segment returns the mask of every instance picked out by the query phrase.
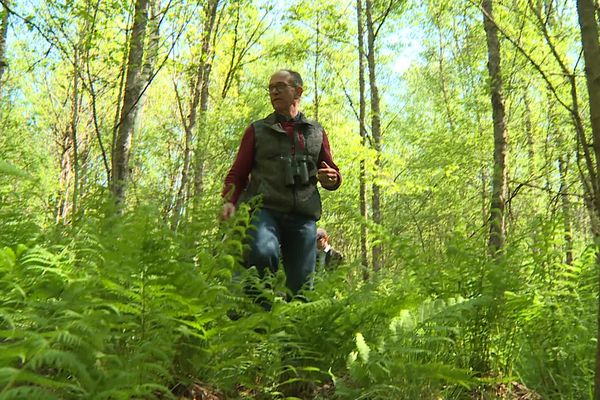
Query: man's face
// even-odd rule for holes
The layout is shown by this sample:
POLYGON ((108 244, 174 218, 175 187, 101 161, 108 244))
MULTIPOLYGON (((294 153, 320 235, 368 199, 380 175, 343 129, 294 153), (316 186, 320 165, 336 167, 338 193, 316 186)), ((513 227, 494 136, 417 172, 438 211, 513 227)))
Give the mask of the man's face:
POLYGON ((272 106, 273 106, 274 110, 281 114, 286 115, 290 112, 290 108, 294 101, 299 98, 302 91, 302 87, 296 87, 290 74, 284 71, 281 71, 274 74, 271 78, 269 84, 269 94, 272 106))
POLYGON ((327 243, 327 239, 324 237, 319 237, 321 238, 317 238, 317 240, 316 245, 318 250, 323 250, 325 247, 327 243))

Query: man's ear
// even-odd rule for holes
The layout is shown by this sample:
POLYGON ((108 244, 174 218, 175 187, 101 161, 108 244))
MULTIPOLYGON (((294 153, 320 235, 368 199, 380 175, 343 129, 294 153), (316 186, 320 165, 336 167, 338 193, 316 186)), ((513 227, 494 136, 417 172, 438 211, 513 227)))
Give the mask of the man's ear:
POLYGON ((294 98, 296 99, 300 98, 303 92, 303 87, 299 86, 296 87, 296 92, 294 98))

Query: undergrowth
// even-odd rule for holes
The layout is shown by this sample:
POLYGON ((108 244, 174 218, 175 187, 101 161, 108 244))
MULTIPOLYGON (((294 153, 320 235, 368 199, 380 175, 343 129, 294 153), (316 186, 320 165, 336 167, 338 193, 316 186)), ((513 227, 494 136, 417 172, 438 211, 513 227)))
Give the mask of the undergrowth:
POLYGON ((284 277, 281 272, 260 281, 253 270, 242 269, 243 237, 250 219, 242 213, 225 224, 215 224, 211 212, 177 234, 171 231, 154 207, 141 207, 121 217, 103 217, 99 214, 74 227, 41 231, 33 237, 29 226, 10 225, 15 240, 0 249, 0 399, 174 399, 193 384, 206 384, 228 399, 332 398, 337 399, 470 399, 483 392, 495 399, 494 385, 514 381, 523 382, 547 399, 590 398, 592 369, 594 289, 593 250, 584 253, 573 266, 550 261, 542 279, 535 263, 517 249, 500 262, 491 263, 455 246, 447 256, 427 265, 405 263, 402 268, 390 268, 364 283, 359 266, 350 262, 334 271, 315 276, 315 289, 304 293, 305 298, 286 301, 284 277), (244 293, 249 283, 260 289, 273 308, 268 312, 244 293), (444 269, 444 283, 432 291, 431 281, 423 283, 419 278, 427 267, 429 275, 444 269), (468 266, 471 276, 462 276, 468 266))

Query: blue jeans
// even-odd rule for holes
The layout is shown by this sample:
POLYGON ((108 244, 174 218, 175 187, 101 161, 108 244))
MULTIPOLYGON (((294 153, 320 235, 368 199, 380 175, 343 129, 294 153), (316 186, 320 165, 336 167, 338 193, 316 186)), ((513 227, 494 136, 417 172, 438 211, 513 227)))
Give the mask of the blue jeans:
POLYGON ((286 276, 286 285, 294 295, 305 285, 312 286, 312 275, 315 269, 316 259, 316 221, 312 218, 265 209, 260 209, 255 213, 249 234, 250 238, 250 249, 246 257, 247 267, 256 266, 261 278, 267 269, 272 272, 276 272, 281 256, 286 276))

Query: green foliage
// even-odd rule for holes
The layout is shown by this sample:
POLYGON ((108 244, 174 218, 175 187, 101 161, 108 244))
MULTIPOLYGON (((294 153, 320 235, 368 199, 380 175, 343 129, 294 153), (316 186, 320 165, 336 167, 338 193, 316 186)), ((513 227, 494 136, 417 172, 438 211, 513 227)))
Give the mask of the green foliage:
POLYGON ((73 241, 58 251, 49 251, 40 247, 19 248, 17 253, 7 247, 3 250, 1 283, 4 288, 2 345, 4 366, 3 395, 10 396, 13 391, 26 386, 46 390, 62 398, 129 398, 139 396, 147 398, 170 392, 166 385, 171 381, 176 346, 186 325, 181 322, 201 320, 192 325, 201 334, 205 324, 213 320, 206 308, 218 295, 220 285, 208 286, 208 282, 196 274, 189 274, 195 269, 192 263, 177 262, 177 251, 167 230, 145 209, 139 214, 114 225, 87 227, 81 230, 73 241), (101 228, 94 236, 85 229, 101 228))
POLYGON ((30 179, 30 176, 23 171, 13 165, 2 160, 0 160, 0 175, 5 175, 14 176, 26 179, 30 179))
POLYGON ((567 399, 588 398, 592 390, 592 379, 594 367, 594 360, 588 356, 595 350, 595 319, 596 297, 594 293, 596 284, 597 272, 594 250, 590 248, 572 265, 554 264, 549 271, 554 275, 551 282, 540 289, 529 302, 528 306, 520 310, 519 321, 523 324, 519 342, 522 347, 520 351, 522 355, 519 359, 519 374, 545 398, 562 398, 567 399))
POLYGON ((250 220, 249 208, 215 229, 213 217, 200 218, 190 232, 172 233, 154 207, 148 205, 122 217, 93 217, 66 238, 61 230, 46 235, 43 245, 5 247, 0 253, 0 282, 3 298, 0 308, 0 398, 58 398, 62 399, 169 398, 172 387, 191 385, 199 379, 219 388, 227 397, 275 399, 317 392, 328 385, 334 386, 336 399, 372 399, 465 398, 473 390, 517 376, 549 399, 565 393, 573 399, 584 397, 592 369, 589 353, 593 347, 593 253, 590 249, 572 267, 550 260, 543 271, 533 268, 544 262, 531 263, 516 246, 500 265, 476 260, 469 248, 456 241, 438 264, 422 264, 419 259, 405 259, 402 270, 391 269, 369 283, 363 283, 353 263, 317 275, 315 290, 305 293, 310 302, 287 302, 282 272, 260 281, 253 271, 241 268, 245 232, 250 220), (498 376, 478 380, 472 357, 476 351, 498 376), (267 313, 244 292, 249 283, 274 305, 267 313), (467 268, 480 274, 463 281, 467 268), (543 273, 550 279, 530 279, 531 274, 543 273), (515 276, 511 266, 519 264, 522 273, 515 276), (187 240, 192 231, 197 233, 195 243, 187 240), (445 273, 434 281, 433 277, 443 269, 445 273))
POLYGON ((412 312, 408 309, 401 309, 397 316, 392 318, 387 328, 383 327, 373 338, 370 345, 359 331, 356 335, 356 349, 350 353, 347 361, 349 376, 339 386, 339 392, 346 398, 407 398, 430 398, 452 392, 456 386, 467 388, 473 386, 475 381, 468 370, 460 368, 456 363, 457 359, 453 356, 460 348, 464 333, 461 327, 462 318, 456 318, 461 312, 463 305, 452 300, 447 307, 446 302, 436 301, 427 301, 419 306, 412 312))
POLYGON ((191 138, 193 159, 181 222, 174 233, 168 226, 182 179, 186 121, 199 65, 204 14, 198 2, 162 2, 158 72, 145 92, 143 113, 133 141, 131 189, 123 213, 117 215, 107 194, 112 144, 132 8, 131 1, 12 2, 14 10, 30 22, 11 16, 0 108, 0 399, 161 399, 185 396, 184 389, 204 382, 231 399, 333 398, 340 399, 472 399, 477 394, 500 397, 499 385, 518 380, 546 399, 591 399, 597 308, 597 267, 584 193, 579 170, 582 149, 572 125, 572 93, 578 92, 582 120, 587 121, 582 63, 577 61, 579 36, 573 3, 508 3, 494 9, 500 29, 509 137, 509 197, 507 201, 507 245, 502 256, 490 261, 486 252, 493 142, 481 11, 473 2, 374 2, 374 19, 378 29, 376 57, 383 133, 381 165, 375 169, 376 152, 359 138, 355 2, 320 1, 284 2, 219 2, 207 110, 202 110, 191 138), (272 111, 263 87, 276 68, 299 69, 305 81, 302 109, 312 118, 317 108, 343 175, 343 186, 336 192, 321 191, 325 213, 319 223, 331 233, 333 245, 345 253, 345 266, 315 275, 315 289, 289 302, 282 271, 263 279, 241 266, 252 209, 244 207, 229 221, 217 223, 222 183, 247 124, 272 111), (368 199, 373 182, 382 188, 381 226, 359 214, 359 170, 364 160, 368 199), (365 283, 359 259, 361 239, 383 246, 385 267, 365 283), (506 34, 530 55, 530 60, 502 35, 506 34), (269 301, 273 310, 265 312, 257 298, 269 301), (556 54, 573 71, 562 72, 556 54), (546 73, 545 81, 531 62, 538 63, 546 73), (578 78, 574 88, 567 82, 570 75, 578 78))

